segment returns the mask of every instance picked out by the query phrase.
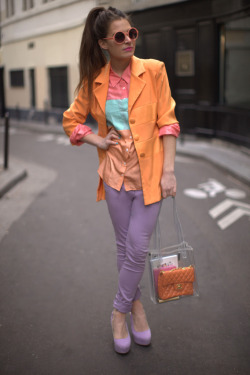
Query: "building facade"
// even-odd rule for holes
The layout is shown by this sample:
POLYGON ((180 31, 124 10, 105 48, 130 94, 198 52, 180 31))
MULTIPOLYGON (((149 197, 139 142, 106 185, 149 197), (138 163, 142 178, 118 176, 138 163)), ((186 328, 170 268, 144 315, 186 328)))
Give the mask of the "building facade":
POLYGON ((55 118, 60 122, 62 113, 74 98, 74 92, 78 78, 78 51, 85 18, 90 9, 95 6, 114 6, 131 14, 133 24, 139 29, 140 35, 137 42, 136 56, 144 58, 156 58, 165 62, 174 99, 177 103, 177 115, 182 126, 182 132, 223 138, 250 147, 250 72, 249 68, 250 54, 250 0, 106 0, 1 0, 1 32, 0 75, 1 107, 9 110, 12 116, 46 120, 55 118))
POLYGON ((85 18, 90 9, 96 5, 96 1, 90 0, 81 1, 69 0, 1 0, 1 42, 0 65, 4 93, 1 89, 1 104, 2 114, 7 109, 12 117, 51 121, 56 120, 60 121, 63 110, 68 107, 73 98, 78 76, 78 52, 85 18))
POLYGON ((133 21, 140 31, 142 36, 138 42, 137 55, 146 58, 151 57, 165 61, 168 73, 173 96, 177 103, 177 114, 182 126, 183 133, 190 133, 222 138, 231 141, 250 147, 250 72, 249 68, 250 58, 250 0, 192 0, 133 12, 133 21))

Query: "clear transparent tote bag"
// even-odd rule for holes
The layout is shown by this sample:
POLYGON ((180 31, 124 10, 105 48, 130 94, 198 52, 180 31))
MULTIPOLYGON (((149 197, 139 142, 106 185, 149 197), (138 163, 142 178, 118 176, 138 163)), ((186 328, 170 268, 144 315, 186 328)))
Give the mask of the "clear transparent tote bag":
POLYGON ((169 199, 163 201, 161 209, 154 232, 152 236, 150 248, 148 255, 149 281, 151 299, 155 304, 169 301, 178 300, 184 297, 199 296, 199 294, 193 248, 184 240, 181 224, 177 213, 175 197, 173 200, 173 216, 174 226, 178 239, 178 244, 172 246, 164 247, 165 238, 163 234, 168 233, 169 226, 165 222, 164 227, 160 219, 167 218, 167 210, 165 201, 170 201, 169 199))

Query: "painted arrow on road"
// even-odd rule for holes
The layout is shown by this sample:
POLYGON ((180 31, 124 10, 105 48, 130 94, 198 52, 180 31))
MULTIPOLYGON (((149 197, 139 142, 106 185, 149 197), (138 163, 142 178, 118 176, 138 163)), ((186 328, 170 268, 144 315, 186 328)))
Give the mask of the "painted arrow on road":
POLYGON ((225 216, 217 222, 218 226, 223 230, 225 229, 235 222, 240 218, 245 215, 250 216, 250 205, 242 202, 237 201, 230 199, 226 199, 210 210, 209 213, 212 218, 216 218, 227 211, 229 209, 233 207, 236 207, 233 211, 225 216))

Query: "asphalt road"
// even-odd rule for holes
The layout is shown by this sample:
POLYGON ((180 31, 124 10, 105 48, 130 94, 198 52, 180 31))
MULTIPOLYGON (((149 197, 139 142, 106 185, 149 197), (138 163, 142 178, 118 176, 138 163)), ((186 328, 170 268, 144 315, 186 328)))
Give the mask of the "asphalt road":
MULTIPOLYGON (((186 240, 194 247, 200 293, 200 298, 189 298, 154 306, 149 297, 147 271, 142 282, 143 300, 152 332, 152 345, 146 348, 132 344, 131 352, 125 356, 117 355, 113 349, 110 317, 117 280, 114 237, 105 202, 96 203, 97 167, 97 151, 87 145, 80 147, 70 147, 65 136, 48 134, 36 134, 18 130, 13 132, 10 141, 11 162, 19 161, 27 168, 28 178, 19 184, 0 200, 1 223, 6 229, 5 235, 0 241, 0 375, 111 375, 115 374, 176 375, 231 375, 235 374, 246 375, 250 373, 249 349, 250 345, 250 328, 249 269, 250 239, 249 222, 250 192, 247 186, 203 161, 177 155, 176 174, 178 183, 177 206, 186 240)), ((176 243, 176 235, 172 222, 172 201, 167 199, 162 209, 163 241, 170 245, 176 243)))

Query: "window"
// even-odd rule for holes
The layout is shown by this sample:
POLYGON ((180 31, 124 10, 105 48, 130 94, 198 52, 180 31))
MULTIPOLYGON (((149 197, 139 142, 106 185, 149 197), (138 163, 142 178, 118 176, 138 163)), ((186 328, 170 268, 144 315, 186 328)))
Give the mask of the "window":
POLYGON ((25 11, 34 7, 34 1, 32 0, 23 0, 23 11, 25 11))
POLYGON ((10 72, 10 83, 11 87, 24 87, 24 71, 22 70, 13 70, 11 71, 10 72))
POLYGON ((14 15, 15 11, 14 2, 14 0, 6 0, 6 17, 10 17, 14 15))
POLYGON ((29 70, 29 74, 30 88, 30 103, 31 107, 35 108, 36 106, 36 93, 35 76, 35 68, 34 70, 33 68, 29 70))
POLYGON ((68 107, 68 73, 67 68, 68 67, 65 66, 61 67, 57 67, 49 68, 50 89, 51 105, 52 108, 60 108, 67 109, 68 107))
POLYGON ((250 17, 248 17, 226 23, 222 28, 221 37, 221 84, 220 88, 221 96, 221 103, 240 108, 250 108, 250 72, 249 68, 250 54, 250 17))
POLYGON ((175 92, 178 96, 179 101, 186 100, 190 100, 195 94, 196 85, 195 76, 195 54, 196 38, 195 29, 187 27, 187 28, 176 29, 175 42, 175 86, 175 92))

